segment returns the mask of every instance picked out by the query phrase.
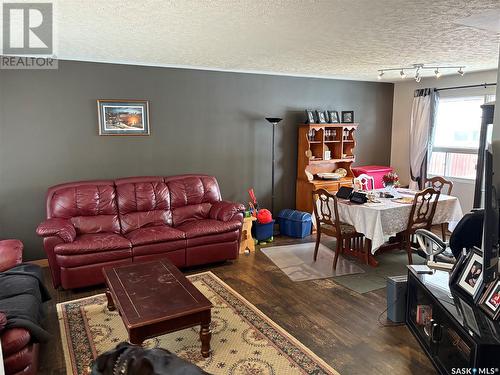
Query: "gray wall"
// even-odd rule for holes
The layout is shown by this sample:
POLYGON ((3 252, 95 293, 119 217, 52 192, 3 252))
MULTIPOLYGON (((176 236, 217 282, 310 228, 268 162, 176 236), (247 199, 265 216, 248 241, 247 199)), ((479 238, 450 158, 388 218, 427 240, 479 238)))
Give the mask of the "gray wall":
POLYGON ((68 181, 141 175, 170 175, 194 172, 213 174, 218 178, 224 198, 247 202, 247 188, 254 187, 262 206, 270 206, 271 152, 271 127, 263 118, 267 116, 283 117, 277 136, 276 208, 294 207, 297 149, 297 125, 304 120, 304 108, 318 108, 355 111, 355 119, 360 122, 357 153, 359 164, 390 164, 393 84, 176 69, 61 61, 57 71, 0 71, 0 238, 19 238, 25 242, 25 259, 44 258, 41 241, 34 233, 36 227, 45 217, 45 193, 48 186, 68 181), (152 136, 146 137, 101 137, 97 135, 96 98, 149 99, 152 136))

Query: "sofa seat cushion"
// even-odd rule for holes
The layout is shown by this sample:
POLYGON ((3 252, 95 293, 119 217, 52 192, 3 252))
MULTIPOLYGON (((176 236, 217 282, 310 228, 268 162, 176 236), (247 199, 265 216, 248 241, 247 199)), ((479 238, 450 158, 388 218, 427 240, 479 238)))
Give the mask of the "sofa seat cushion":
POLYGON ((188 239, 192 238, 229 232, 239 229, 242 225, 240 221, 233 221, 225 222, 217 220, 209 219, 205 219, 201 220, 197 220, 188 222, 181 225, 176 229, 183 231, 188 239))
POLYGON ((131 247, 131 242, 126 238, 119 234, 109 233, 82 234, 82 235, 76 237, 75 241, 68 243, 62 243, 55 246, 54 250, 56 254, 66 255, 77 254, 82 254, 109 250, 126 249, 131 247))
POLYGON ((163 225, 159 226, 156 226, 140 228, 126 234, 125 237, 131 242, 133 246, 149 244, 163 242, 179 240, 185 239, 186 237, 185 233, 182 231, 171 227, 167 225, 163 225))
POLYGON ((3 353, 6 357, 18 352, 30 343, 31 337, 29 331, 23 328, 12 328, 4 331, 1 336, 1 344, 3 353))

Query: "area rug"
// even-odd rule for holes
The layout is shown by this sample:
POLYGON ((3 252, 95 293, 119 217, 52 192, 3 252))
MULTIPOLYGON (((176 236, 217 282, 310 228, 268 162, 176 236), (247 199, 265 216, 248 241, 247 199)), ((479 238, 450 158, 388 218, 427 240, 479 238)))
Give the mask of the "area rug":
POLYGON ((302 243, 299 244, 269 247, 261 248, 261 251, 293 281, 300 281, 320 279, 346 275, 364 273, 364 270, 353 262, 348 260, 341 256, 339 256, 336 269, 333 269, 333 263, 335 252, 323 244, 319 245, 317 261, 313 261, 315 243, 302 243))
MULTIPOLYGON (((339 374, 336 371, 222 281, 209 271, 187 277, 213 304, 211 329, 212 333, 211 345, 212 353, 209 358, 203 358, 200 352, 199 327, 186 329, 148 340, 144 344, 145 348, 159 347, 167 349, 213 374, 256 375, 303 374, 339 374)), ((118 312, 108 312, 105 294, 57 304, 57 309, 66 364, 68 374, 86 374, 89 364, 100 354, 127 340, 127 333, 118 312)))

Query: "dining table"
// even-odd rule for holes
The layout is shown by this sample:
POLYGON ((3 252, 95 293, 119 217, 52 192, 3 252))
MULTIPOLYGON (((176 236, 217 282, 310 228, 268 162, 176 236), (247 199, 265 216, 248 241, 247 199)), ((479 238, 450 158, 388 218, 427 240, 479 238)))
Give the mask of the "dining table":
MULTIPOLYGON (((367 263, 373 266, 377 266, 379 262, 375 260, 374 256, 380 249, 385 248, 390 238, 394 238, 397 234, 402 232, 407 228, 410 216, 412 205, 412 201, 392 198, 387 198, 379 197, 380 193, 387 193, 386 189, 376 189, 369 192, 376 197, 374 202, 368 202, 361 204, 357 204, 345 199, 337 199, 338 205, 338 214, 341 222, 352 225, 358 233, 362 233, 366 238, 367 263)), ((452 231, 461 219, 463 215, 460 203, 458 198, 450 195, 440 194, 433 219, 433 225, 438 224, 447 223, 449 231, 452 231)), ((414 197, 417 191, 404 188, 398 188, 395 193, 401 197, 414 197)), ((333 213, 333 200, 330 204, 333 213)))

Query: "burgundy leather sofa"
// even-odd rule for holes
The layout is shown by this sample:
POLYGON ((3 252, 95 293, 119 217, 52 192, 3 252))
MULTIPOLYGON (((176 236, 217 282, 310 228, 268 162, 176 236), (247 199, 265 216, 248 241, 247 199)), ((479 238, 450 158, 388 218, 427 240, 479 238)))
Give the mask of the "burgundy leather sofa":
MULTIPOLYGON (((0 337, 4 363, 5 374, 28 375, 36 374, 38 365, 39 344, 33 342, 29 331, 23 328, 13 328, 2 330, 6 323, 6 316, 0 312, 0 337)), ((4 240, 0 242, 0 272, 6 271, 22 262, 23 243, 18 240, 4 240)))
POLYGON ((222 201, 218 183, 214 177, 205 175, 181 175, 169 177, 133 177, 114 180, 103 180, 66 183, 49 188, 47 196, 47 220, 38 226, 37 234, 42 236, 51 271, 54 287, 62 286, 65 290, 103 283, 102 267, 167 257, 178 267, 191 266, 228 260, 237 258, 243 218, 244 205, 222 201))

